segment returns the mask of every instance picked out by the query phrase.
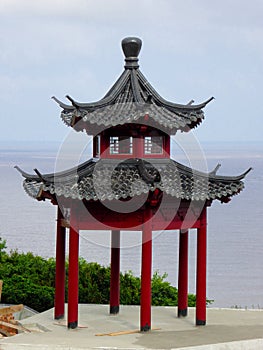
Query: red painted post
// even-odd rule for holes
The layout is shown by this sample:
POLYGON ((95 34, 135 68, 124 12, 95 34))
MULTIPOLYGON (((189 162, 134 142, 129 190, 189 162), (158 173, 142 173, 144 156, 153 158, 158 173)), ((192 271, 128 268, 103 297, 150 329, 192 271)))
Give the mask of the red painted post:
POLYGON ((57 210, 57 228, 56 251, 56 264, 55 287, 55 298, 54 319, 60 319, 64 317, 65 293, 65 241, 66 235, 65 237, 66 228, 61 226, 61 221, 63 217, 60 209, 58 205, 57 210))
POLYGON ((187 316, 188 300, 188 230, 180 230, 179 239, 179 261, 178 284, 178 317, 183 316, 187 316))
POLYGON ((109 154, 109 137, 107 134, 106 136, 104 132, 103 132, 99 135, 101 136, 100 139, 100 157, 103 158, 107 158, 109 154))
POLYGON ((79 266, 78 262, 79 252, 79 231, 77 226, 76 213, 72 207, 71 211, 70 220, 69 248, 69 259, 68 282, 68 328, 76 328, 78 325, 78 288, 79 266))
POLYGON ((169 157, 170 155, 170 138, 167 134, 164 138, 164 150, 166 154, 166 157, 169 157))
POLYGON ((120 231, 118 230, 112 230, 111 241, 111 268, 110 289, 110 314, 118 314, 119 312, 120 294, 120 231))
POLYGON ((206 212, 206 208, 205 206, 200 216, 200 228, 197 229, 197 255, 196 290, 196 325, 206 325, 206 233, 207 227, 206 212))
POLYGON ((142 247, 141 278, 141 290, 140 323, 140 331, 149 331, 151 328, 151 288, 152 266, 152 227, 150 215, 148 215, 150 212, 150 208, 146 208, 146 222, 143 224, 142 241, 142 247))
POLYGON ((140 135, 133 141, 135 141, 135 145, 134 156, 138 158, 143 158, 144 156, 144 137, 141 135, 140 135))

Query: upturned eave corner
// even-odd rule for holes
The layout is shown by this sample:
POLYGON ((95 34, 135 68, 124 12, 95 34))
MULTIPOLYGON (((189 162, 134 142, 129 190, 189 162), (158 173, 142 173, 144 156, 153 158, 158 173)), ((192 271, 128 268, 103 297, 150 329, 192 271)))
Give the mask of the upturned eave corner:
MULTIPOLYGON (((155 89, 142 73, 137 65, 140 46, 138 38, 127 38, 123 48, 126 62, 124 70, 116 81, 102 99, 92 102, 79 102, 69 95, 65 95, 71 104, 66 104, 54 96, 52 98, 62 109, 61 116, 66 125, 73 127, 76 125, 76 121, 81 121, 88 126, 80 128, 83 130, 90 130, 92 125, 101 125, 108 128, 117 124, 122 125, 128 121, 126 120, 136 121, 148 113, 149 118, 156 124, 156 127, 164 128, 168 134, 175 134, 178 129, 184 132, 194 128, 200 124, 204 118, 203 108, 215 98, 211 97, 202 103, 196 104, 192 100, 186 104, 182 104, 169 101, 162 97, 155 89), (105 119, 109 113, 112 113, 112 124, 110 124, 108 118, 105 119), (126 56, 132 52, 138 56, 126 56), (125 109, 130 111, 128 116, 125 115, 125 109)), ((79 131, 79 127, 75 130, 79 131)))

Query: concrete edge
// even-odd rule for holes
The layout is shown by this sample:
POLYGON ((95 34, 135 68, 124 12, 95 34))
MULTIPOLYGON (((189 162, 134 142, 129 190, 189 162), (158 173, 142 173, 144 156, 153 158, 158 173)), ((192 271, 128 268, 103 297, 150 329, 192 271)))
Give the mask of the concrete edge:
MULTIPOLYGON (((263 310, 263 308, 237 308, 227 307, 223 308, 215 307, 209 307, 208 305, 207 310, 221 310, 232 311, 247 312, 245 311, 262 312, 263 310)), ((195 307, 193 307, 191 308, 195 309, 195 307)))
POLYGON ((170 350, 254 350, 263 349, 263 338, 262 339, 258 339, 246 340, 238 341, 226 342, 213 344, 194 346, 177 348, 173 348, 170 350))
MULTIPOLYGON (((238 341, 228 342, 213 344, 194 346, 187 347, 173 348, 170 350, 254 350, 263 349, 263 338, 257 339, 238 341)), ((145 350, 145 348, 133 348, 127 347, 129 348, 109 347, 95 347, 91 348, 75 347, 64 345, 58 345, 30 344, 24 344, 0 343, 0 350, 29 350, 33 349, 40 350, 93 350, 97 349, 106 350, 145 350)), ((157 349, 147 349, 148 350, 159 350, 157 349)))

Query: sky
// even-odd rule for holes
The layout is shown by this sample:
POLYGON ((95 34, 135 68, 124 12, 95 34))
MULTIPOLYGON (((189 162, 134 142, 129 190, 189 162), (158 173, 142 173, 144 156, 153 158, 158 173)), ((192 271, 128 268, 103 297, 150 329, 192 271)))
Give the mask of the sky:
POLYGON ((91 102, 101 99, 123 71, 124 59, 120 44, 123 37, 136 36, 143 40, 139 61, 141 71, 158 92, 166 99, 178 103, 187 103, 192 99, 199 104, 214 95, 215 99, 205 107, 205 120, 194 132, 200 142, 207 141, 238 142, 262 141, 263 100, 262 96, 263 58, 263 0, 242 1, 238 0, 110 0, 0 0, 0 93, 1 115, 0 142, 18 141, 61 142, 70 131, 60 118, 60 107, 50 98, 54 95, 67 103, 65 95, 69 95, 79 102, 91 102))

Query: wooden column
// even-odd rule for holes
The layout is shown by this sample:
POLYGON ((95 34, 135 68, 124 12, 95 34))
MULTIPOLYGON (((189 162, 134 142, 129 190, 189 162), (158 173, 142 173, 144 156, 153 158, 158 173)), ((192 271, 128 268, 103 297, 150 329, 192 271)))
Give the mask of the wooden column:
POLYGON ((65 227, 61 227, 61 220, 63 219, 63 215, 58 205, 57 208, 57 226, 56 249, 56 264, 55 287, 55 298, 54 319, 60 319, 64 317, 65 293, 65 244, 66 234, 65 236, 66 231, 65 227))
POLYGON ((200 228, 197 229, 197 255, 196 288, 196 325, 206 325, 206 231, 207 227, 206 212, 206 207, 204 207, 200 216, 200 228))
POLYGON ((188 300, 188 230, 180 230, 179 239, 179 260, 178 283, 178 317, 185 316, 187 316, 188 300))
POLYGON ((118 314, 119 312, 120 294, 120 231, 118 230, 113 230, 111 236, 111 268, 110 289, 110 314, 118 314))
POLYGON ((76 209, 72 208, 70 216, 70 222, 69 245, 69 259, 68 282, 68 328, 76 328, 78 325, 78 289, 79 269, 79 265, 78 261, 79 255, 79 231, 76 218, 76 209))
POLYGON ((151 208, 146 208, 145 223, 143 224, 142 241, 142 247, 141 278, 141 290, 140 323, 140 331, 149 331, 151 328, 151 288, 152 266, 152 227, 150 215, 151 215, 151 208))

